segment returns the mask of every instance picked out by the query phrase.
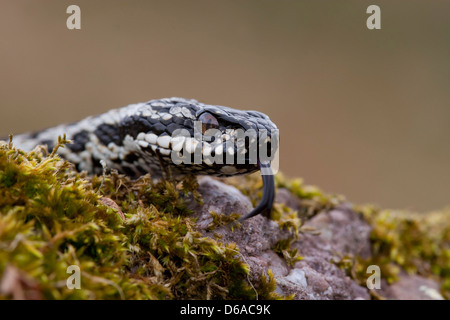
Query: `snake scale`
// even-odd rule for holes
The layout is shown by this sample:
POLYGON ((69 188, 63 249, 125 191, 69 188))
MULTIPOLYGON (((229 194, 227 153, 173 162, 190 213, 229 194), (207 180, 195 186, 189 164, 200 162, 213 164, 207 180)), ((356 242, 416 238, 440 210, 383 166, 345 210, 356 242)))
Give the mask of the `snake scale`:
MULTIPOLYGON (((266 136, 255 135, 259 152, 263 146, 273 154, 279 148, 274 133, 279 131, 276 126, 265 114, 255 111, 244 111, 222 106, 204 104, 194 100, 174 97, 133 104, 95 116, 88 117, 78 122, 62 125, 31 133, 15 135, 13 141, 15 145, 24 150, 31 150, 38 145, 47 145, 49 150, 53 150, 59 136, 65 136, 72 141, 66 147, 58 150, 58 154, 74 164, 79 171, 85 170, 90 173, 101 174, 105 168, 114 169, 133 178, 149 173, 154 177, 164 177, 164 172, 169 172, 171 177, 181 177, 187 174, 201 175, 226 176, 246 174, 265 169, 270 168, 270 161, 263 160, 258 153, 256 160, 252 157, 251 148, 252 136, 248 136, 243 139, 236 139, 237 133, 252 131, 258 133, 264 132, 266 136), (174 161, 174 155, 182 155, 182 161, 174 161), (230 145, 230 141, 238 142, 230 145)), ((273 174, 262 174, 263 184, 263 196, 259 205, 240 220, 244 220, 261 213, 269 213, 272 207, 275 191, 273 174)))

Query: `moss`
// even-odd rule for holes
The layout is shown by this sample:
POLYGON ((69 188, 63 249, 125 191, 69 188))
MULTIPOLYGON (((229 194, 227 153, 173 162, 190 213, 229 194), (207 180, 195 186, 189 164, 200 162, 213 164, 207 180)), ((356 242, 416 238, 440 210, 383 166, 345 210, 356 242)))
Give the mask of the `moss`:
MULTIPOLYGON (((433 277, 442 284, 441 292, 445 298, 450 299, 450 208, 434 212, 421 214, 408 211, 390 210, 382 210, 369 205, 353 207, 354 211, 363 216, 373 229, 371 236, 371 244, 372 254, 370 258, 344 256, 334 262, 347 272, 351 277, 365 287, 368 276, 366 270, 369 265, 379 265, 382 277, 389 283, 395 282, 402 271, 412 274, 417 274, 427 277, 433 277)), ((276 177, 276 184, 278 188, 286 188, 300 200, 300 210, 299 215, 303 221, 308 219, 322 211, 327 211, 345 202, 345 198, 340 195, 325 194, 317 187, 305 185, 302 179, 288 180, 279 173, 276 177)), ((286 255, 286 250, 290 250, 289 244, 279 242, 278 249, 286 255)), ((383 298, 375 294, 374 298, 379 299, 383 298)))
POLYGON ((230 226, 230 230, 232 231, 237 228, 240 228, 242 225, 237 221, 241 216, 242 215, 236 213, 232 213, 228 215, 224 214, 219 214, 215 212, 210 212, 210 214, 213 220, 212 221, 208 226, 206 230, 208 231, 212 231, 217 228, 224 226, 230 226))
POLYGON ((280 229, 284 230, 288 236, 278 241, 272 249, 285 261, 288 266, 293 267, 295 262, 299 261, 304 258, 298 254, 298 249, 291 248, 291 246, 294 242, 298 240, 302 231, 302 225, 303 223, 299 217, 297 212, 283 204, 275 203, 271 215, 271 219, 278 223, 280 229))
MULTIPOLYGON (((286 299, 275 292, 276 284, 273 274, 269 271, 255 283, 249 281, 249 268, 235 244, 220 243, 220 237, 206 238, 196 228, 196 224, 187 205, 189 201, 203 201, 197 191, 198 184, 195 177, 190 176, 180 183, 165 181, 155 182, 147 175, 135 181, 115 172, 96 177, 76 172, 71 164, 59 158, 54 152, 50 155, 43 147, 27 153, 15 148, 11 142, 0 145, 0 298, 93 299, 286 299), (67 267, 77 265, 81 271, 81 289, 69 289, 66 285, 67 267)), ((335 262, 363 286, 367 276, 364 272, 369 264, 380 265, 382 276, 389 282, 395 281, 400 271, 436 277, 441 281, 443 295, 450 299, 450 209, 423 215, 362 206, 354 208, 374 227, 371 237, 373 256, 365 260, 360 257, 344 257, 335 262)), ((344 197, 324 193, 315 187, 305 185, 301 179, 288 180, 279 173, 275 178, 276 188, 288 189, 299 201, 299 213, 280 203, 275 204, 270 218, 290 235, 275 245, 274 250, 291 266, 302 257, 290 247, 306 230, 302 223, 320 212, 329 210, 344 202, 344 197)), ((227 179, 227 183, 233 184, 256 204, 262 196, 262 183, 258 174, 227 179)), ((238 217, 214 213, 210 229, 232 222, 238 217)), ((59 142, 61 148, 66 141, 64 137, 59 142)))
POLYGON ((401 269, 410 274, 416 274, 428 277, 433 277, 442 283, 441 292, 446 299, 450 298, 450 208, 439 211, 422 214, 407 211, 391 210, 381 210, 371 206, 363 206, 354 208, 363 215, 373 228, 371 235, 372 251, 372 258, 364 260, 358 259, 356 268, 360 278, 367 265, 374 264, 380 266, 381 274, 389 282, 396 281, 401 269))
POLYGON ((302 220, 306 220, 323 211, 327 211, 332 209, 346 200, 342 195, 330 194, 325 193, 316 186, 306 185, 302 179, 298 178, 292 179, 288 179, 280 173, 275 176, 276 188, 287 188, 293 195, 298 196, 300 207, 298 215, 302 220))
MULTIPOLYGON (((262 278, 260 283, 253 284, 248 281, 248 265, 243 262, 235 244, 225 244, 213 239, 205 237, 198 231, 187 207, 187 199, 202 200, 196 190, 198 185, 195 178, 189 177, 179 184, 165 181, 154 183, 148 175, 134 181, 116 172, 101 176, 88 177, 75 171, 72 165, 42 148, 26 153, 13 147, 11 143, 2 143, 0 147, 0 283, 3 284, 0 298, 91 299, 253 299, 257 296, 276 297, 271 279, 262 278), (69 289, 65 283, 70 275, 66 272, 71 265, 77 265, 81 271, 81 289, 69 289)), ((61 146, 66 142, 64 136, 60 141, 61 146)))
MULTIPOLYGON (((355 206, 354 210, 363 216, 372 227, 372 231, 370 236, 372 255, 367 259, 357 256, 344 256, 334 262, 349 275, 361 285, 365 285, 368 275, 366 271, 369 265, 379 265, 381 277, 389 283, 394 283, 402 272, 433 278, 441 284, 441 293, 446 299, 450 299, 450 209, 423 214, 406 211, 390 210, 382 210, 370 205, 355 206)), ((384 299, 375 292, 371 292, 376 299, 384 299)))
POLYGON ((264 272, 261 277, 261 281, 259 285, 259 294, 258 298, 262 300, 281 300, 279 299, 287 300, 291 300, 294 298, 294 294, 293 294, 289 296, 283 296, 279 295, 275 292, 277 285, 273 272, 269 269, 267 272, 267 276, 264 272))
MULTIPOLYGON (((366 270, 369 265, 379 265, 382 277, 389 283, 396 282, 401 271, 405 271, 410 274, 416 274, 428 277, 433 277, 442 284, 441 293, 445 298, 450 299, 450 208, 434 212, 421 214, 408 211, 388 210, 382 210, 369 205, 353 207, 354 211, 363 216, 372 227, 371 240, 372 256, 367 259, 357 256, 344 256, 334 262, 343 269, 362 286, 366 285, 367 275, 366 270)), ((298 197, 300 206, 298 214, 303 222, 322 211, 328 211, 347 201, 343 196, 323 193, 318 187, 305 185, 302 179, 287 179, 279 173, 276 177, 276 188, 285 188, 298 197)), ((290 241, 288 239, 279 242, 274 249, 291 265, 299 258, 290 248, 290 241)), ((281 210, 286 210, 282 204, 277 204, 274 211, 275 219, 281 210)), ((384 298, 373 292, 375 299, 384 298)), ((299 231, 311 231, 301 226, 299 231)))

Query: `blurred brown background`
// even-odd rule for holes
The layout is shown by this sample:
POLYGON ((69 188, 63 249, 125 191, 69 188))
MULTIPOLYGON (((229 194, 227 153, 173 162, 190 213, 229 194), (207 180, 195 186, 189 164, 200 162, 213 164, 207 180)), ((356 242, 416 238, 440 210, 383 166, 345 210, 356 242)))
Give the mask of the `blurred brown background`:
POLYGON ((281 140, 280 169, 289 177, 300 177, 326 191, 344 194, 355 203, 374 203, 384 207, 413 209, 424 212, 450 205, 450 173, 450 1, 274 1, 270 0, 220 1, 85 1, 1 0, 0 8, 0 136, 36 129, 72 121, 131 103, 172 96, 194 98, 203 102, 245 109, 256 109, 268 114, 280 128, 281 140), (371 3, 381 6, 382 30, 366 29, 366 9, 371 3), (81 31, 66 29, 66 9, 71 3, 81 6, 81 31))

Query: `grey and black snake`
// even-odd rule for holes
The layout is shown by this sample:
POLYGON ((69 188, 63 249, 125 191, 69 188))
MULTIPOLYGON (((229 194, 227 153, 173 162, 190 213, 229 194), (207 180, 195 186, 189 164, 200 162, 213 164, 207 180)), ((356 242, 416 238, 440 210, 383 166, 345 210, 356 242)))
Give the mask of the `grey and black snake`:
MULTIPOLYGON (((165 98, 114 109, 100 115, 88 117, 78 122, 61 125, 33 133, 15 135, 13 141, 16 146, 25 150, 31 150, 38 145, 47 145, 49 150, 53 149, 59 136, 65 135, 71 142, 67 147, 58 150, 58 154, 76 165, 79 171, 85 170, 90 173, 102 173, 104 167, 117 170, 134 178, 149 173, 154 177, 162 177, 164 172, 170 172, 171 176, 176 177, 188 174, 202 175, 229 176, 250 173, 270 167, 270 161, 262 161, 260 156, 252 161, 249 146, 251 138, 247 137, 238 149, 239 142, 233 146, 228 143, 239 132, 253 130, 258 133, 263 131, 267 133, 265 138, 257 140, 259 148, 264 145, 272 154, 279 148, 273 132, 279 132, 276 126, 265 114, 255 111, 244 111, 222 106, 204 104, 194 100, 179 98, 165 98), (175 164, 173 160, 173 153, 184 151, 185 162, 175 164), (214 137, 204 139, 209 129, 215 129, 214 137), (184 136, 176 134, 184 128, 184 136), (200 159, 194 159, 196 155, 200 155, 200 159), (199 123, 199 130, 194 130, 199 123)), ((274 199, 274 181, 273 174, 263 174, 263 196, 259 205, 241 219, 246 219, 261 213, 270 213, 274 199)))

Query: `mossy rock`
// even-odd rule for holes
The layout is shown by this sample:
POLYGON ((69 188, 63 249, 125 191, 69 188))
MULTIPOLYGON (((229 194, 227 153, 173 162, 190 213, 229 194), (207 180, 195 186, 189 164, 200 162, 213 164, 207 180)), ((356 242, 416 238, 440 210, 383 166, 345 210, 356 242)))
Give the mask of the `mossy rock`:
MULTIPOLYGON (((276 280, 270 269, 250 281, 250 270, 237 245, 231 242, 223 243, 220 237, 209 237, 200 231, 188 204, 193 201, 201 203, 196 177, 189 176, 179 183, 164 181, 154 182, 148 174, 135 181, 114 171, 97 177, 76 172, 73 165, 57 156, 57 148, 50 155, 43 146, 27 152, 16 149, 11 142, 0 143, 0 299, 286 299, 293 297, 278 294, 276 280), (81 272, 81 289, 70 289, 67 285, 69 266, 77 266, 81 272)), ((395 282, 399 271, 436 277, 442 285, 441 292, 445 298, 450 298, 450 209, 425 215, 377 209, 370 206, 352 208, 373 227, 371 238, 372 254, 370 258, 347 257, 335 262, 345 270, 361 285, 366 279, 365 268, 373 263, 381 266, 383 277, 389 282, 395 282)), ((291 246, 306 230, 303 223, 320 213, 329 211, 345 201, 344 197, 325 194, 317 188, 305 185, 301 179, 288 180, 279 173, 276 177, 276 188, 287 190, 298 202, 298 207, 293 208, 281 203, 276 203, 271 217, 288 236, 271 248, 292 268, 302 257, 291 246)), ((262 186, 258 174, 224 180, 250 198, 254 205, 261 199, 262 186)), ((212 223, 208 230, 231 223, 237 216, 223 216, 221 212, 212 213, 212 223)), ((58 147, 63 147, 66 142, 63 137, 58 147)))
POLYGON ((40 299, 253 299, 257 296, 268 298, 279 298, 274 292, 273 279, 263 277, 260 283, 253 285, 248 282, 248 267, 240 258, 238 249, 232 244, 224 244, 214 239, 205 237, 195 229, 195 221, 189 217, 186 200, 191 195, 197 198, 195 178, 189 177, 178 186, 168 182, 154 183, 147 174, 136 182, 114 172, 107 175, 90 177, 76 172, 71 164, 59 158, 54 152, 49 155, 44 148, 39 147, 28 153, 14 148, 11 142, 0 144, 0 298, 40 299), (81 271, 81 289, 68 289, 68 266, 77 265, 81 271))

